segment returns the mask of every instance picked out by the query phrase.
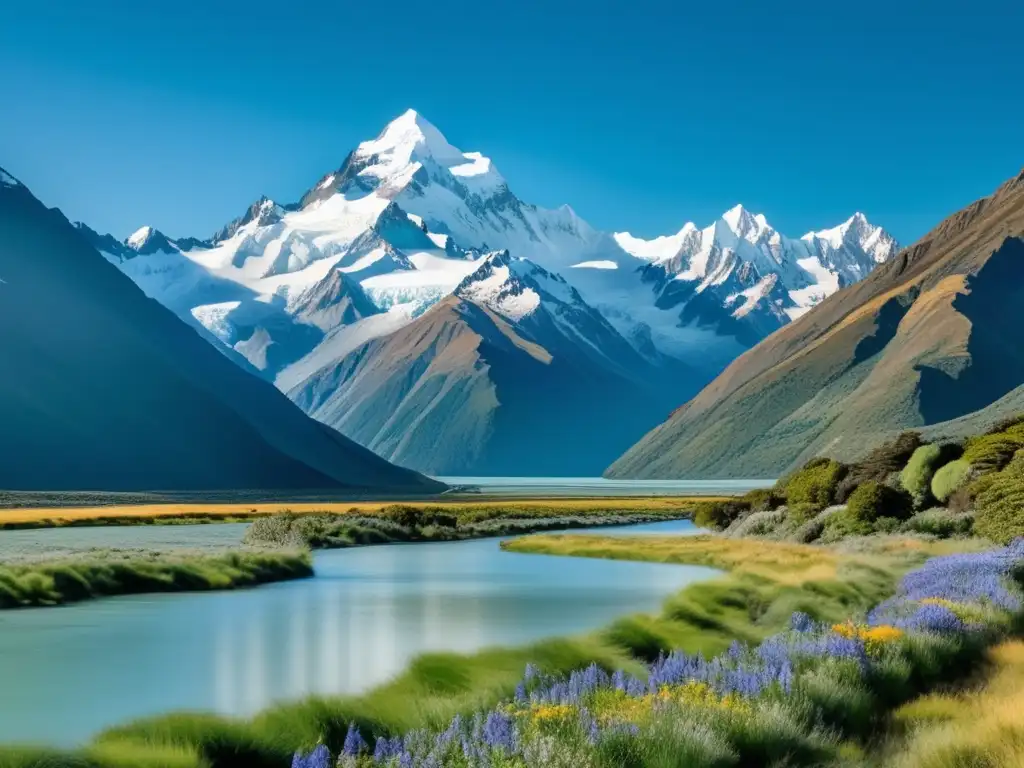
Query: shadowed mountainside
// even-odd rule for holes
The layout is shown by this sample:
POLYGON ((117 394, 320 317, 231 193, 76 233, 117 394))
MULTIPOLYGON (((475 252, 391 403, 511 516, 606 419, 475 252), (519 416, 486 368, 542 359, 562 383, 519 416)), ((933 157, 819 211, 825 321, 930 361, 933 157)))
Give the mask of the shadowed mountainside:
POLYGON ((434 492, 444 486, 387 462, 304 415, 277 390, 238 367, 158 303, 147 298, 128 278, 104 260, 59 211, 47 209, 22 185, 0 169, 0 372, 0 487, 19 490, 50 489, 102 490, 269 488, 349 489, 362 492, 434 492))

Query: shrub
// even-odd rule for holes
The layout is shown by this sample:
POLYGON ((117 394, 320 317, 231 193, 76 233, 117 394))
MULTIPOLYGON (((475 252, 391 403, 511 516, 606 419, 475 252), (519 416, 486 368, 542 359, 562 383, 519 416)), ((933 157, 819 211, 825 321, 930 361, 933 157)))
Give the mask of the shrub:
POLYGON ((851 536, 860 536, 867 535, 873 532, 873 521, 863 521, 851 514, 849 508, 845 508, 830 517, 825 521, 823 530, 820 534, 820 542, 827 544, 834 543, 851 536))
POLYGON ((945 538, 970 534, 974 524, 974 515, 970 513, 961 513, 941 508, 937 508, 922 512, 913 516, 902 525, 901 530, 905 532, 915 532, 945 538))
POLYGON ((1021 451, 1005 469, 986 478, 976 499, 976 509, 975 532, 981 536, 1000 543, 1007 543, 1019 536, 1024 536, 1024 451, 1021 451))
POLYGON ((756 512, 774 510, 782 506, 785 502, 785 497, 773 489, 757 489, 750 491, 740 498, 744 501, 749 502, 751 511, 756 512))
POLYGON ((741 538, 755 536, 768 536, 775 533, 779 527, 787 520, 787 511, 785 507, 779 509, 754 512, 735 522, 728 529, 726 535, 735 538, 741 538))
POLYGON ((788 505, 812 505, 816 511, 822 510, 833 502, 838 484, 845 475, 847 470, 845 466, 834 460, 822 458, 812 460, 784 480, 781 489, 788 505))
POLYGON ((693 519, 696 526, 718 530, 723 530, 742 516, 749 513, 751 509, 751 503, 741 498, 722 501, 713 501, 701 502, 696 505, 693 519))
POLYGON ((858 487, 849 498, 847 506, 847 511, 850 517, 862 523, 873 524, 878 518, 885 517, 895 518, 901 520, 908 518, 912 511, 912 501, 907 494, 893 489, 874 481, 870 481, 858 487))
POLYGON ((1004 432, 974 437, 967 440, 965 451, 962 458, 981 474, 1000 470, 1009 464, 1016 452, 1024 447, 1024 436, 1016 430, 1012 432, 1004 432))
POLYGON ((923 443, 921 436, 918 432, 903 432, 893 440, 874 449, 861 460, 849 467, 849 472, 837 488, 836 503, 845 503, 857 486, 869 481, 884 482, 889 475, 900 472, 906 465, 913 454, 923 443))
POLYGON ((936 444, 926 444, 918 448, 913 454, 901 473, 900 478, 902 487, 916 497, 921 496, 928 492, 931 480, 941 455, 941 447, 936 444))
POLYGON ((1017 433, 1024 433, 1024 414, 1020 414, 1004 419, 998 422, 991 427, 986 434, 993 434, 1006 432, 1017 433))
POLYGON ((963 459, 957 459, 943 466, 936 471, 931 482, 931 493, 939 502, 946 503, 952 495, 966 484, 971 474, 971 464, 963 459))

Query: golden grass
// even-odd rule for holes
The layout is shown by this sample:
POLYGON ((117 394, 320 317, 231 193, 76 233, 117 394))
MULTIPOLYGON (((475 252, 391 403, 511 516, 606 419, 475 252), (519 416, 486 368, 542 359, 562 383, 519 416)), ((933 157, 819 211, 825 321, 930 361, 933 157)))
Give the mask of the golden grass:
POLYGON ((693 536, 654 536, 628 537, 544 534, 503 542, 502 547, 510 551, 526 553, 632 560, 708 566, 728 571, 748 573, 784 584, 797 584, 835 579, 842 563, 861 559, 854 556, 845 556, 828 549, 807 545, 750 539, 728 539, 711 535, 693 536))
MULTIPOLYGON (((387 501, 370 502, 236 503, 203 503, 199 502, 81 507, 55 507, 0 509, 0 526, 38 524, 42 526, 63 525, 93 521, 100 523, 106 520, 166 520, 196 518, 250 519, 290 511, 300 514, 319 512, 342 513, 373 513, 396 503, 387 501)), ((572 513, 624 511, 665 511, 686 510, 698 501, 721 500, 726 497, 613 497, 609 498, 553 498, 467 501, 463 498, 437 502, 408 504, 419 509, 452 511, 494 508, 572 513)))
POLYGON ((898 721, 910 728, 910 737, 887 763, 898 768, 1024 768, 1024 641, 1014 640, 997 645, 989 653, 990 673, 983 687, 969 692, 956 694, 932 694, 918 699, 902 707, 895 715, 898 721))

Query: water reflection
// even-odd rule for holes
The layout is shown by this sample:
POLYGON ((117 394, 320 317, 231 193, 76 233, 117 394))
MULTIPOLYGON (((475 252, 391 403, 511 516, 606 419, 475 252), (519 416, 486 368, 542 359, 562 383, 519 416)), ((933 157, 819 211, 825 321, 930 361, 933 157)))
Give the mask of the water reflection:
MULTIPOLYGON (((179 709, 206 710, 248 716, 275 702, 316 694, 336 694, 361 691, 395 676, 419 653, 438 650, 469 651, 496 644, 519 644, 547 636, 586 631, 627 612, 656 610, 665 595, 712 572, 699 568, 501 553, 494 540, 458 543, 379 547, 318 554, 315 579, 240 592, 123 598, 64 608, 0 613, 0 741, 80 742, 103 727, 132 718, 179 709)), ((686 531, 688 523, 660 524, 671 530, 686 531)))

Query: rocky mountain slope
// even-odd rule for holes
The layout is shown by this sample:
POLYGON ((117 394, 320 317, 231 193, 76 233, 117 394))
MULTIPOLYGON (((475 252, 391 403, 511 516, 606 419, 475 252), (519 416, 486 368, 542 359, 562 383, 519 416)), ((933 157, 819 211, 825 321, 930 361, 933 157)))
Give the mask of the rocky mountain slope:
POLYGON ((1024 293, 1024 172, 1003 184, 994 194, 959 211, 862 281, 842 290, 741 356, 707 387, 633 447, 607 470, 612 477, 774 476, 818 453, 852 460, 899 430, 923 428, 932 435, 970 434, 1024 404, 1024 350, 1016 330, 1024 293))
POLYGON ((288 393, 304 410, 385 456, 435 474, 545 475, 555 466, 563 473, 584 475, 615 457, 645 426, 663 416, 670 404, 664 389, 654 385, 670 374, 686 379, 682 365, 668 360, 659 366, 647 360, 563 279, 524 259, 513 258, 506 251, 492 254, 446 298, 396 332, 362 344, 311 374, 288 393))
MULTIPOLYGON (((440 486, 422 476, 392 465, 308 417, 269 384, 235 366, 165 308, 146 298, 131 281, 97 255, 87 233, 72 226, 59 211, 46 209, 21 183, 0 169, 0 324, 5 329, 0 345, 0 487, 19 490, 331 489, 359 492, 432 492, 440 486)), ((126 244, 140 259, 153 257, 171 246, 147 233, 126 244)))
MULTIPOLYGON (((764 218, 735 207, 702 231, 690 223, 678 235, 651 241, 595 230, 567 206, 550 211, 520 200, 487 156, 457 149, 420 114, 411 110, 390 123, 377 138, 361 143, 338 168, 322 177, 297 203, 281 204, 263 197, 209 239, 174 240, 147 226, 122 243, 91 233, 96 247, 150 295, 216 339, 231 356, 258 371, 318 417, 390 458, 436 472, 436 444, 450 440, 442 420, 428 456, 411 437, 397 454, 400 439, 372 413, 342 413, 379 407, 375 394, 364 390, 377 376, 352 376, 353 355, 380 372, 401 361, 361 359, 368 355, 410 354, 416 347, 372 342, 404 330, 411 335, 449 327, 425 317, 435 307, 480 303, 459 286, 487 266, 493 252, 507 252, 570 288, 587 310, 563 317, 557 301, 536 316, 560 316, 562 330, 578 321, 588 327, 560 333, 549 351, 559 358, 590 359, 627 381, 641 379, 657 396, 623 395, 613 386, 605 399, 587 400, 612 434, 646 429, 664 417, 681 393, 694 394, 746 348, 889 258, 896 247, 890 237, 859 214, 838 227, 792 240, 775 231, 764 218), (598 316, 604 327, 600 340, 590 336, 598 316), (591 345, 607 343, 611 333, 615 341, 593 355, 591 345)), ((501 405, 517 398, 523 380, 510 376, 496 398, 501 405)), ((561 474, 579 466, 566 451, 543 474, 561 474)), ((605 465, 587 464, 586 474, 598 473, 605 465)), ((557 435, 565 443, 574 439, 570 431, 557 435)), ((463 471, 484 471, 458 461, 463 471)), ((429 366, 421 359, 413 368, 421 372, 429 366)), ((533 331, 516 328, 527 339, 533 331)))

